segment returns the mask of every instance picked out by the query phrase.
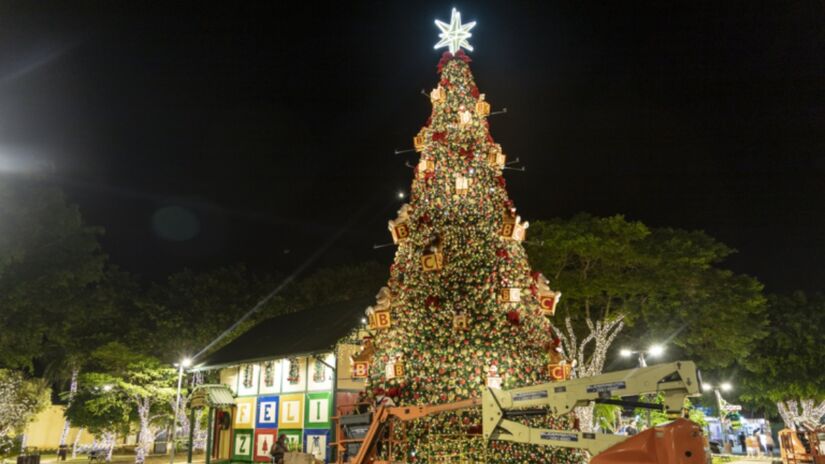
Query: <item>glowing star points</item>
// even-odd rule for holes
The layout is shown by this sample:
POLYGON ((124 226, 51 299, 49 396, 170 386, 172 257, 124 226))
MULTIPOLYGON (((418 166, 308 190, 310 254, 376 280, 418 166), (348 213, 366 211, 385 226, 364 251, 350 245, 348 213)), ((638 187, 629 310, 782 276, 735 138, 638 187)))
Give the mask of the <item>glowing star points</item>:
POLYGON ((436 49, 448 46, 450 53, 454 54, 462 47, 469 51, 473 51, 473 47, 467 41, 472 35, 469 31, 476 25, 475 21, 461 25, 461 14, 453 7, 452 12, 451 20, 449 24, 443 22, 439 20, 435 20, 435 24, 442 31, 438 36, 442 39, 433 47, 436 49))

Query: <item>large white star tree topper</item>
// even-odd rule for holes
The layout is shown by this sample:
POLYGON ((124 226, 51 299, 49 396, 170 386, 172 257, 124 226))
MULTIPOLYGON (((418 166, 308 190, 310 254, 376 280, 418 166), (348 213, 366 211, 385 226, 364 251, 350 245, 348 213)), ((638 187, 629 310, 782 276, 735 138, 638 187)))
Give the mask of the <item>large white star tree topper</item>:
POLYGON ((467 41, 472 35, 469 31, 476 25, 475 21, 462 25, 460 12, 453 7, 450 24, 445 23, 439 20, 435 20, 435 25, 442 31, 438 36, 442 39, 433 47, 436 49, 448 46, 450 53, 454 54, 462 47, 469 51, 473 51, 473 47, 467 41))

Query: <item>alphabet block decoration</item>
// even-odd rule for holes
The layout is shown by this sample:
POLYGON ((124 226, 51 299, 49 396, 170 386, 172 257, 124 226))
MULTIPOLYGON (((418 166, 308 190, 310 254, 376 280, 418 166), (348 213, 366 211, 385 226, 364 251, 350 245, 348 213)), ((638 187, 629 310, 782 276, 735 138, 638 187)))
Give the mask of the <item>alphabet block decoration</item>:
POLYGON ((500 233, 502 237, 522 242, 526 235, 526 230, 529 226, 529 222, 522 222, 520 216, 515 216, 505 213, 502 223, 500 233))
POLYGON ((268 396, 258 396, 257 401, 256 428, 261 429, 266 428, 273 429, 277 427, 278 421, 278 411, 279 397, 275 395, 268 396))
POLYGON ((398 211, 398 217, 394 220, 389 221, 388 226, 395 244, 408 238, 410 234, 409 221, 409 211, 410 207, 409 204, 404 204, 398 211))
POLYGON ((541 310, 545 316, 553 316, 555 313, 556 307, 562 295, 561 292, 552 291, 549 285, 549 280, 540 273, 535 276, 536 282, 537 296, 541 310))
POLYGON ((501 288, 499 294, 499 303, 517 303, 521 301, 521 288, 501 288))
POLYGON ((420 153, 424 151, 427 145, 426 134, 426 128, 422 128, 416 136, 415 136, 413 141, 415 150, 420 153))
POLYGON ((559 364, 549 364, 548 369, 552 378, 557 381, 566 380, 570 378, 572 367, 571 363, 563 362, 559 364))
POLYGON ((253 461, 253 429, 234 429, 234 436, 232 452, 232 457, 233 461, 253 461))
POLYGON ((370 363, 365 361, 356 361, 352 363, 352 378, 368 378, 369 374, 370 363))
POLYGON ((374 310, 368 313, 369 328, 374 329, 383 329, 391 327, 391 316, 389 310, 382 310, 376 311, 374 310))
POLYGON ((561 292, 554 292, 551 290, 544 292, 540 292, 538 298, 543 315, 548 316, 553 316, 555 313, 556 306, 561 296, 561 292))
POLYGON ((271 456, 268 454, 272 446, 277 440, 277 429, 268 429, 266 430, 255 430, 255 453, 254 460, 257 462, 271 462, 271 456))
POLYGON ((427 272, 438 271, 443 268, 443 257, 442 253, 438 252, 434 252, 432 253, 423 255, 421 259, 422 263, 422 269, 427 272))
POLYGON ((301 429, 303 424, 304 402, 304 394, 290 394, 288 395, 281 395, 280 400, 280 406, 278 426, 279 429, 301 429))
POLYGON ((405 372, 404 367, 404 362, 398 358, 387 363, 385 367, 385 375, 388 380, 403 377, 405 372))
POLYGON ((369 374, 369 370, 375 350, 374 346, 373 346, 371 337, 365 337, 363 340, 363 345, 361 351, 357 354, 351 356, 352 376, 354 378, 366 378, 369 374))

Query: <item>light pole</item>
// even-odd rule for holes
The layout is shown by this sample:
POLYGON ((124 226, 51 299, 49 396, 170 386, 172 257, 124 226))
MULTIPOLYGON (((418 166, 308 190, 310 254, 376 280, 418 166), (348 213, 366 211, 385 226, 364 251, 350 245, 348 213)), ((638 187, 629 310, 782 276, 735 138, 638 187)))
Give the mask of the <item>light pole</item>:
POLYGON ((657 357, 661 356, 664 352, 664 346, 658 344, 654 344, 646 350, 633 350, 626 348, 621 349, 620 354, 623 357, 628 358, 635 354, 637 356, 637 360, 640 367, 647 367, 646 358, 646 354, 653 357, 657 357))
POLYGON ((176 365, 179 367, 176 398, 174 410, 173 424, 171 436, 166 442, 171 442, 170 464, 173 464, 175 455, 176 446, 175 439, 177 431, 178 419, 180 405, 181 389, 184 369, 189 367, 192 362, 190 358, 184 358, 181 362, 176 365))
MULTIPOLYGON (((647 367, 646 354, 655 357, 660 357, 664 352, 664 346, 659 344, 655 344, 650 346, 647 350, 633 350, 626 348, 620 349, 620 355, 623 357, 628 358, 635 354, 637 357, 638 364, 640 368, 647 367)), ((651 427, 651 411, 648 407, 647 412, 647 428, 651 427)))
POLYGON ((722 438, 723 446, 727 446, 728 442, 727 438, 726 415, 723 408, 724 402, 720 390, 726 392, 732 390, 732 385, 728 382, 723 382, 717 386, 707 383, 703 383, 702 387, 704 391, 709 392, 713 391, 716 397, 719 416, 720 425, 722 432, 722 438))

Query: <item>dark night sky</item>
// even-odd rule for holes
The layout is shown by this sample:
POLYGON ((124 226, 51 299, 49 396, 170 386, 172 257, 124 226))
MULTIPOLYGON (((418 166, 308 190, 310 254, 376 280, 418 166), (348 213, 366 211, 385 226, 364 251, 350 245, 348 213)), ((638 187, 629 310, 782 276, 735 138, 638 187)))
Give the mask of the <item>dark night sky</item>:
MULTIPOLYGON (((434 17, 448 20, 452 3, 338 2, 322 7, 319 2, 224 2, 208 8, 200 2, 149 7, 140 2, 3 2, 0 6, 0 155, 28 156, 54 164, 54 175, 90 223, 106 228, 104 246, 115 264, 153 279, 185 267, 200 268, 243 261, 260 270, 289 272, 349 221, 354 223, 324 256, 322 264, 371 259, 389 263, 393 248, 372 251, 372 244, 389 242, 386 224, 399 204, 393 195, 409 185, 412 173, 392 149, 409 147, 431 106, 419 93, 437 82, 434 17)), ((491 132, 509 156, 523 159, 527 173, 508 172, 508 190, 526 219, 566 217, 583 210, 600 215, 621 213, 650 225, 702 229, 740 251, 726 263, 735 270, 758 276, 771 290, 822 289, 825 269, 825 2, 713 1, 677 2, 542 2, 456 3, 466 21, 475 19, 473 65, 476 81, 495 108, 508 107, 509 114, 491 118, 491 132)))

